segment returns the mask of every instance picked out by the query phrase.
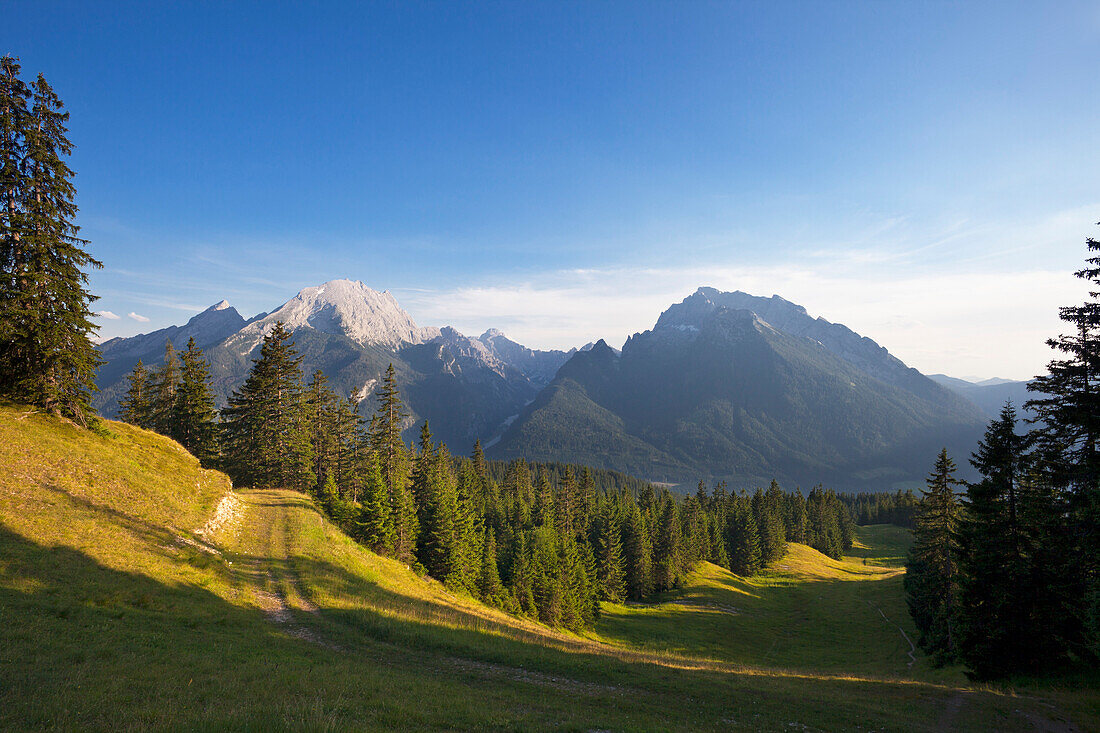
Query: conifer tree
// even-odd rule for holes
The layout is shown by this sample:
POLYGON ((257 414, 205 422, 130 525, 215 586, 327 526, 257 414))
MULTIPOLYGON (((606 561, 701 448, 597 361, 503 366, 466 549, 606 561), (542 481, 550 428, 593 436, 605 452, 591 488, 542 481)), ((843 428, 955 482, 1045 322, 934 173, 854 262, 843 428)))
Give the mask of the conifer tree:
POLYGON ((681 563, 682 541, 679 512, 676 502, 666 493, 663 497, 653 550, 654 557, 653 570, 655 590, 665 590, 675 587, 679 581, 681 563))
POLYGON ((1016 433, 1016 413, 1010 402, 1006 403, 997 419, 991 422, 971 461, 983 478, 980 482, 967 484, 966 509, 960 520, 960 604, 958 645, 961 658, 979 677, 988 678, 1033 667, 1041 661, 1036 654, 1036 642, 1044 636, 1043 629, 1036 626, 1032 598, 1030 557, 1034 555, 1028 530, 1021 521, 1025 514, 1021 505, 1021 494, 1027 479, 1026 438, 1016 433))
POLYGON ((483 483, 488 481, 488 470, 486 460, 480 439, 476 439, 475 442, 472 459, 474 471, 476 475, 483 483))
POLYGON ((604 505, 599 517, 598 545, 596 555, 599 596, 603 600, 618 604, 626 598, 626 588, 621 533, 617 513, 609 501, 604 505))
POLYGON ((625 521, 623 527, 623 539, 627 592, 631 599, 640 600, 649 595, 653 590, 651 542, 639 507, 632 498, 628 498, 625 505, 625 521))
POLYGON ((749 504, 744 498, 735 495, 730 497, 726 531, 727 535, 726 543, 731 572, 747 577, 756 573, 761 569, 762 559, 758 529, 749 504))
POLYGON ((477 582, 477 589, 479 597, 486 602, 493 602, 501 592, 501 580, 499 574, 495 534, 492 528, 487 528, 485 532, 480 560, 480 564, 477 582))
MULTIPOLYGON (((582 470, 577 491, 577 500, 578 510, 581 516, 585 518, 582 522, 587 521, 587 518, 591 516, 595 506, 595 482, 590 468, 586 466, 582 470)), ((578 531, 583 532, 587 532, 587 526, 578 527, 578 531)))
POLYGON ((545 469, 540 472, 536 488, 536 499, 532 519, 534 526, 539 527, 547 525, 553 526, 555 521, 555 504, 552 487, 545 469))
POLYGON ((457 574, 452 578, 452 585, 475 591, 481 555, 479 521, 476 503, 479 481, 472 462, 464 461, 459 470, 455 508, 454 526, 457 574))
POLYGON ((162 365, 153 371, 150 376, 152 396, 152 406, 151 421, 152 429, 163 435, 170 435, 171 431, 176 392, 179 385, 179 369, 175 350, 170 340, 165 341, 165 354, 162 365))
POLYGON ((416 505, 410 488, 402 475, 398 474, 398 480, 391 493, 391 502, 393 509, 394 537, 394 557, 410 565, 416 562, 417 545, 420 528, 416 505))
POLYGON ((932 473, 928 479, 914 529, 914 541, 909 553, 904 582, 909 609, 920 634, 919 644, 939 664, 953 661, 957 654, 957 640, 959 578, 958 525, 960 511, 954 488, 960 483, 954 477, 956 467, 944 448, 938 456, 932 473))
POLYGON ((577 517, 578 486, 571 466, 566 466, 560 485, 558 496, 554 503, 556 529, 561 536, 574 536, 576 531, 577 517))
POLYGON ((301 358, 293 347, 290 334, 279 321, 263 339, 260 353, 242 387, 233 393, 223 414, 224 435, 230 459, 227 468, 236 482, 255 487, 280 487, 307 490, 315 484, 316 478, 312 471, 312 449, 302 391, 301 358))
POLYGON ((85 251, 87 241, 77 237, 74 173, 63 160, 72 152, 66 124, 70 114, 41 74, 29 88, 20 78, 20 67, 16 58, 5 56, 0 60, 0 235, 0 393, 13 400, 33 405, 88 426, 96 421, 89 400, 95 390, 94 378, 101 361, 90 337, 95 332, 90 305, 97 298, 88 292, 86 268, 98 268, 102 265, 85 251))
POLYGON ((202 353, 191 337, 186 350, 180 354, 179 382, 174 394, 167 434, 175 439, 206 466, 212 466, 218 456, 218 429, 213 395, 209 382, 210 378, 208 366, 202 353))
POLYGON ((806 529, 807 543, 813 548, 834 559, 841 559, 844 547, 844 539, 841 527, 841 519, 837 508, 839 503, 833 493, 816 486, 811 490, 806 502, 807 525, 806 529))
POLYGON ((359 535, 365 544, 376 553, 389 554, 394 551, 394 527, 389 492, 383 479, 380 465, 376 455, 372 455, 367 463, 364 495, 358 517, 359 535))
POLYGON ((311 438, 313 465, 313 471, 319 484, 323 484, 336 464, 338 449, 337 436, 332 428, 333 410, 337 397, 328 386, 328 380, 321 371, 317 370, 313 374, 304 394, 304 403, 305 415, 311 438))
POLYGON ((1049 363, 1048 374, 1032 380, 1027 388, 1043 395, 1025 404, 1034 413, 1036 454, 1046 478, 1057 492, 1064 494, 1068 516, 1065 529, 1058 537, 1062 556, 1073 559, 1065 567, 1066 575, 1062 580, 1071 599, 1068 614, 1079 621, 1077 631, 1065 640, 1074 653, 1100 660, 1100 240, 1088 238, 1086 244, 1090 257, 1075 275, 1089 284, 1089 296, 1084 304, 1060 308, 1059 318, 1072 326, 1073 333, 1049 340, 1048 345, 1064 356, 1049 363))
POLYGON ((780 514, 779 503, 782 499, 780 490, 777 483, 773 480, 766 495, 761 489, 756 491, 752 500, 752 510, 757 526, 760 543, 762 565, 767 565, 781 559, 785 551, 786 544, 785 529, 780 514))
POLYGON ((126 395, 120 402, 120 415, 123 421, 142 428, 149 428, 151 424, 152 405, 150 392, 151 386, 149 375, 140 358, 133 370, 128 376, 128 387, 126 395))
POLYGON ((430 575, 452 586, 461 585, 462 578, 460 565, 462 550, 456 530, 457 492, 448 454, 441 448, 438 454, 429 453, 425 479, 422 490, 424 508, 418 551, 418 559, 430 575))
POLYGON ((401 401, 394 366, 390 363, 383 377, 382 382, 375 394, 377 402, 376 419, 372 421, 370 440, 373 451, 379 455, 384 479, 391 492, 397 494, 397 484, 404 478, 400 475, 403 466, 406 448, 401 436, 402 424, 407 414, 401 401))

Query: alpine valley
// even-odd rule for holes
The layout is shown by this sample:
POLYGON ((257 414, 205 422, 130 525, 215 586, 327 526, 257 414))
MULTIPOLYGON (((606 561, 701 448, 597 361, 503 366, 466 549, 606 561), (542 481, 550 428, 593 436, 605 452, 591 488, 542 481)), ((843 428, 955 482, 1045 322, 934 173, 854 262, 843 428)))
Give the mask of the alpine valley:
POLYGON ((939 448, 965 456, 982 433, 987 417, 973 398, 977 385, 934 380, 905 365, 884 348, 844 326, 810 316, 804 308, 776 296, 769 298, 703 288, 663 312, 652 329, 630 337, 619 352, 604 341, 568 352, 528 349, 493 329, 474 339, 451 328, 419 327, 391 295, 345 279, 306 288, 275 310, 246 320, 224 300, 181 325, 102 343, 97 410, 114 417, 134 364, 160 365, 168 339, 179 349, 192 337, 209 362, 214 390, 220 405, 244 381, 264 335, 280 320, 292 332, 305 375, 321 370, 336 391, 360 401, 364 417, 373 409, 372 393, 391 362, 409 412, 406 434, 410 439, 424 419, 438 438, 463 454, 479 439, 491 457, 579 463, 626 472, 653 481, 693 486, 701 477, 745 488, 777 479, 784 485, 806 487, 821 482, 839 489, 881 490, 918 485, 939 448))

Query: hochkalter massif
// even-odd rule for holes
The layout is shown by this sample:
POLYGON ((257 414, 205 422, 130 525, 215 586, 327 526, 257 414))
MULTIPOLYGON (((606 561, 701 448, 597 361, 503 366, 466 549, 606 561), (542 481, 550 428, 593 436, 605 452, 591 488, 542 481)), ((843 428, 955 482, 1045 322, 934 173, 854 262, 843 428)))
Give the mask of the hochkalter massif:
POLYGON ((980 434, 984 418, 974 404, 905 365, 881 346, 841 325, 807 315, 805 309, 779 297, 765 298, 704 288, 662 313, 653 329, 631 337, 619 353, 602 341, 581 351, 538 351, 516 344, 494 329, 474 339, 452 328, 419 327, 390 294, 346 279, 304 289, 276 310, 246 320, 224 301, 179 326, 100 345, 105 360, 96 407, 113 416, 129 372, 139 358, 151 366, 161 363, 166 338, 181 348, 191 336, 206 354, 220 403, 244 380, 263 334, 280 320, 292 331, 307 374, 321 369, 339 393, 368 399, 388 364, 393 363, 410 410, 409 430, 427 418, 435 435, 461 453, 480 438, 491 456, 587 463, 661 481, 690 484, 702 477, 729 480, 737 487, 776 479, 806 487, 821 482, 840 488, 885 488, 921 481, 929 461, 943 445, 963 456, 980 434))

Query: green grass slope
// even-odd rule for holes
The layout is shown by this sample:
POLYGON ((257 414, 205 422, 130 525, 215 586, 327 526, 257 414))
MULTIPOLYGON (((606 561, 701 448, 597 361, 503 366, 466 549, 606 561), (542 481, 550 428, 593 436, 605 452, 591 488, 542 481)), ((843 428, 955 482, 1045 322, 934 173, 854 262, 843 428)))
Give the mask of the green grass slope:
POLYGON ((0 407, 0 729, 198 729, 803 730, 1086 729, 1097 727, 1095 690, 972 688, 957 670, 929 671, 919 654, 912 667, 902 632, 913 635, 905 615, 897 564, 907 538, 891 528, 868 528, 851 558, 834 562, 798 545, 767 575, 746 581, 713 566, 702 566, 686 587, 644 606, 608 606, 596 630, 583 638, 506 616, 359 547, 318 514, 306 497, 289 491, 232 491, 224 475, 200 469, 195 460, 167 439, 111 421, 99 436, 21 408, 0 407))

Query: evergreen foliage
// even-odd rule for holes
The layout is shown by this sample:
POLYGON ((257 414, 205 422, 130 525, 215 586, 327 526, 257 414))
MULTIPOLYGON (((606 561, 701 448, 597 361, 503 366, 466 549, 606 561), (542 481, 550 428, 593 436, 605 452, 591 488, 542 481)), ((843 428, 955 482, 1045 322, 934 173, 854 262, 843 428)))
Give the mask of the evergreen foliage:
POLYGON ((255 360, 251 371, 243 386, 233 394, 222 414, 225 428, 226 469, 235 482, 250 486, 272 486, 308 490, 314 487, 317 478, 312 470, 312 444, 304 407, 300 361, 290 339, 290 334, 280 322, 264 337, 259 358, 255 360))
POLYGON ((372 455, 367 463, 365 482, 365 490, 359 513, 359 531, 355 534, 368 547, 379 554, 390 554, 394 552, 395 546, 393 515, 389 492, 383 479, 380 464, 376 455, 372 455))
POLYGON ((882 523, 912 529, 919 501, 912 490, 898 490, 892 493, 886 492, 873 493, 839 494, 840 499, 847 507, 855 523, 862 526, 882 523))
POLYGON ((1047 567, 1036 565, 1036 560, 1044 556, 1044 545, 1055 538, 1039 536, 1026 520, 1040 507, 1032 504, 1039 496, 1033 483, 1037 478, 1028 471, 1027 438, 1016 433, 1017 414, 1009 402, 990 426, 970 461, 982 476, 982 480, 968 485, 960 529, 960 606, 958 644, 961 659, 980 677, 989 678, 1011 672, 1038 669, 1056 660, 1060 654, 1051 646, 1043 599, 1050 595, 1047 567))
POLYGON ((41 74, 30 86, 21 79, 18 59, 6 55, 0 61, 0 394, 13 400, 30 404, 89 426, 95 422, 89 396, 95 390, 94 377, 101 361, 90 337, 95 332, 90 304, 98 298, 88 293, 86 268, 102 267, 84 248, 89 243, 77 236, 74 173, 64 161, 72 152, 66 125, 70 114, 41 74))
POLYGON ((210 379, 209 369, 201 350, 197 348, 193 338, 188 341, 187 349, 180 354, 179 384, 172 390, 174 394, 168 412, 170 416, 166 428, 167 434, 175 439, 207 466, 213 465, 219 457, 217 415, 214 405, 214 397, 209 385, 210 379))
POLYGON ((125 397, 121 402, 121 417, 123 421, 147 429, 151 428, 152 410, 151 377, 140 358, 128 378, 128 389, 125 397))
POLYGON ((919 645, 940 665, 956 660, 958 651, 959 577, 958 529, 960 508, 954 489, 960 484, 955 478, 956 465, 944 449, 939 454, 932 473, 928 478, 914 528, 914 543, 908 556, 905 587, 909 609, 920 634, 919 645))
POLYGON ((151 389, 153 395, 150 422, 152 429, 167 436, 172 430, 173 410, 175 400, 176 390, 179 384, 179 372, 175 350, 170 340, 166 340, 165 347, 165 354, 161 366, 150 373, 151 389))
POLYGON ((1074 274, 1089 284, 1089 296, 1084 304, 1060 308, 1059 318, 1072 327, 1072 333, 1049 340, 1048 345, 1063 356, 1048 363, 1048 374, 1029 382, 1028 389, 1044 396, 1027 402, 1025 407, 1035 413, 1034 456, 1038 468, 1059 499, 1064 498, 1064 529, 1058 536, 1060 557, 1068 559, 1061 580, 1067 603, 1063 613, 1075 622, 1063 629, 1065 646, 1073 652, 1096 660, 1100 659, 1100 240, 1088 237, 1085 267, 1074 274))

